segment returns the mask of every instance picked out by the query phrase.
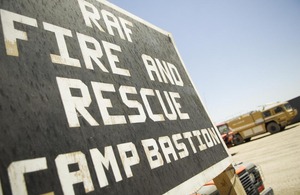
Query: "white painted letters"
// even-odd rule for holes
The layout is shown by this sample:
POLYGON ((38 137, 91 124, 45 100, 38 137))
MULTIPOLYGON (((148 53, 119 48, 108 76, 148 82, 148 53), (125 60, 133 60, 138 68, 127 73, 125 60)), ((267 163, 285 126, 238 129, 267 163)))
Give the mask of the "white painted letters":
POLYGON ((25 24, 30 26, 37 27, 37 20, 32 18, 28 17, 18 14, 1 9, 0 8, 1 19, 4 37, 6 50, 7 55, 14 56, 19 56, 19 53, 17 43, 17 39, 28 41, 27 33, 23 31, 15 29, 14 24, 14 22, 17 22, 25 24))
POLYGON ((24 174, 29 173, 35 172, 47 169, 47 164, 46 159, 47 158, 44 157, 40 158, 33 159, 27 160, 25 160, 13 162, 9 165, 8 169, 8 173, 11 186, 12 192, 13 195, 28 195, 27 191, 25 178, 24 174))
POLYGON ((90 174, 87 162, 85 156, 86 155, 81 152, 74 152, 70 153, 58 155, 55 161, 59 177, 64 194, 71 195, 75 195, 73 184, 82 183, 83 183, 84 187, 86 193, 93 191, 94 191, 94 188, 90 174), (78 164, 79 169, 78 171, 70 172, 69 169, 68 165, 70 165, 71 164, 78 164))

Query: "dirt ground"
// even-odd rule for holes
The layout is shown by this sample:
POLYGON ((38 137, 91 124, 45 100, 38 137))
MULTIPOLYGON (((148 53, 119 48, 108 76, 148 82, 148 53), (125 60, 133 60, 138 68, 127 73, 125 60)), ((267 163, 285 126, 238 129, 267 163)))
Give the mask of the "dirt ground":
POLYGON ((272 135, 268 133, 255 137, 249 142, 241 145, 230 148, 229 151, 232 155, 235 162, 252 162, 259 166, 262 170, 265 184, 265 187, 272 187, 275 193, 275 194, 290 195, 300 195, 300 123, 288 126, 284 131, 272 135))

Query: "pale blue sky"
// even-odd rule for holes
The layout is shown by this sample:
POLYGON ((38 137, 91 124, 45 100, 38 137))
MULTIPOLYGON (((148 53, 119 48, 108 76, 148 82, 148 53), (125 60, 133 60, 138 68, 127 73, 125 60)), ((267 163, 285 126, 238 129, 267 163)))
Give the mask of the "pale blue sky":
POLYGON ((220 122, 231 117, 251 110, 266 103, 288 100, 300 95, 300 0, 230 0, 226 1, 220 0, 193 0, 189 1, 169 0, 153 0, 149 1, 131 0, 110 0, 110 2, 159 27, 171 33, 181 56, 207 110, 214 122, 220 122))

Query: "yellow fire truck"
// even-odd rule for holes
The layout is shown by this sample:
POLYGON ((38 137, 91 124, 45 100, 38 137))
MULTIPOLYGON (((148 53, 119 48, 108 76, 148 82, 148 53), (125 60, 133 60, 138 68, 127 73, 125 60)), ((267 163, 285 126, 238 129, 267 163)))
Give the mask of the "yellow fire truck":
POLYGON ((234 145, 238 145, 246 141, 246 142, 250 141, 251 137, 267 132, 270 132, 271 134, 276 133, 284 129, 291 121, 297 114, 297 110, 292 108, 288 102, 279 102, 263 106, 260 110, 252 111, 229 120, 217 126, 221 134, 225 128, 226 129, 232 132, 233 137, 232 142, 234 145))

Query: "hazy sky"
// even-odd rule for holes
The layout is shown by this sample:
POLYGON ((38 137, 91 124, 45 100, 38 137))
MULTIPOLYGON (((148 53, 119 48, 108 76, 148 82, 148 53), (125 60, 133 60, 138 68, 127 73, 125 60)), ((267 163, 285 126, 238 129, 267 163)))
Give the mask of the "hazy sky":
POLYGON ((171 33, 174 37, 177 48, 206 108, 212 119, 216 123, 251 110, 266 103, 288 100, 300 95, 300 0, 230 0, 226 1, 220 0, 193 0, 189 1, 169 0, 153 0, 149 1, 133 0, 110 0, 110 2, 159 27, 171 33))

